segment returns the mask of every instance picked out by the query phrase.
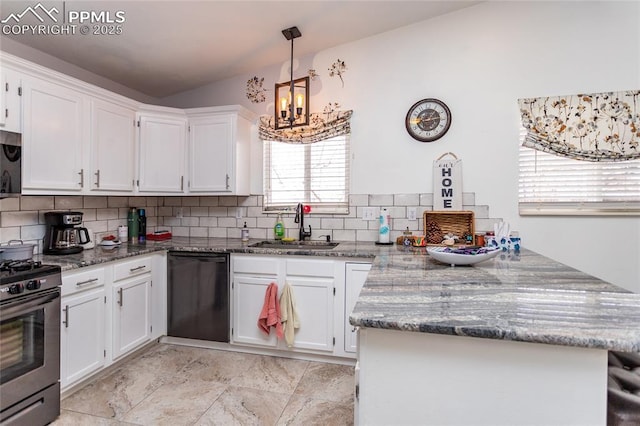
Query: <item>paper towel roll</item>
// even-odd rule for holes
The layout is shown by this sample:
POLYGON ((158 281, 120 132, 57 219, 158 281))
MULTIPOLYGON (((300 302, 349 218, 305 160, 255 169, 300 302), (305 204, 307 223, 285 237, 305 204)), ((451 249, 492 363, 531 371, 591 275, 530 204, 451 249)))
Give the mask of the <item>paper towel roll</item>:
POLYGON ((390 225, 389 223, 390 219, 387 208, 380 208, 379 225, 379 243, 390 243, 390 225))

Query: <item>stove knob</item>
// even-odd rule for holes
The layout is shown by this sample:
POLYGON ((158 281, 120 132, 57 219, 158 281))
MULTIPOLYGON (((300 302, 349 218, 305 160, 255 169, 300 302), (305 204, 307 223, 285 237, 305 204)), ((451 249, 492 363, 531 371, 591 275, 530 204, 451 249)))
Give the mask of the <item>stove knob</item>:
POLYGON ((41 284, 39 280, 29 280, 26 286, 27 290, 38 290, 41 286, 41 284))
POLYGON ((16 284, 9 286, 9 294, 19 294, 23 292, 24 291, 24 287, 23 284, 19 283, 17 284, 16 284))

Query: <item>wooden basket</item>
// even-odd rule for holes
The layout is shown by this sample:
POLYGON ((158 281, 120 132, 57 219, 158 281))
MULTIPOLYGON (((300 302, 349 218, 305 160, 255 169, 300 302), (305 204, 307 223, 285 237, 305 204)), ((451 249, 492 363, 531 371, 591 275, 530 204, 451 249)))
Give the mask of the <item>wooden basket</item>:
POLYGON ((443 236, 449 233, 456 235, 459 239, 456 245, 473 244, 473 239, 475 230, 474 221, 474 212, 470 211, 424 211, 423 215, 424 231, 428 246, 442 245, 443 236), (464 237, 471 236, 470 242, 464 237))

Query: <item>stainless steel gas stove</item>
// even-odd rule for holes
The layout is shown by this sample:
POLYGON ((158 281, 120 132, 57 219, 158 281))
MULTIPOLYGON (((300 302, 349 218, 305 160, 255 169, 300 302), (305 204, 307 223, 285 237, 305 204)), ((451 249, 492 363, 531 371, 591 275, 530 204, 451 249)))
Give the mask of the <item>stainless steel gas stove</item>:
POLYGON ((1 260, 0 265, 0 355, 0 424, 5 425, 45 425, 57 418, 60 412, 60 302, 61 270, 59 266, 46 265, 30 260, 1 260))

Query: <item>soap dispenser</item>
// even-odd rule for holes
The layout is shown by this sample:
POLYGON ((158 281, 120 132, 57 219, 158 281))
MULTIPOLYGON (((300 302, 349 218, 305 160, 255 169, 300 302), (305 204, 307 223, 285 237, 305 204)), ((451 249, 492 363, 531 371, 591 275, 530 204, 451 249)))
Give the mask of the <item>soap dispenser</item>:
POLYGON ((241 240, 244 242, 248 242, 249 240, 249 229, 247 228, 247 224, 245 221, 242 229, 241 230, 241 240))
POLYGON ((284 237, 285 233, 285 228, 281 213, 278 213, 276 221, 274 228, 274 237, 276 240, 280 240, 284 237))

